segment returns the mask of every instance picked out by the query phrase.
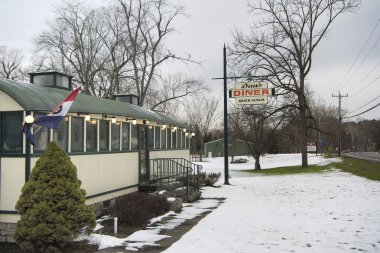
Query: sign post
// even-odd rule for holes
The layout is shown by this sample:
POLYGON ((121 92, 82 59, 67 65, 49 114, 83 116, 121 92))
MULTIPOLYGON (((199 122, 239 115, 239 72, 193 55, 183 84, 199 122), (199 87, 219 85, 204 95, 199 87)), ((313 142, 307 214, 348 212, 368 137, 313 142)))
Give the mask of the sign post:
POLYGON ((228 136, 227 109, 227 67, 226 52, 226 48, 224 44, 223 51, 223 70, 224 76, 223 74, 224 88, 224 173, 225 179, 224 184, 229 185, 229 174, 228 153, 229 155, 228 148, 228 136))
MULTIPOLYGON (((246 76, 237 77, 235 76, 231 77, 227 77, 227 67, 226 48, 224 44, 223 51, 223 78, 212 78, 212 80, 218 80, 223 79, 224 89, 224 173, 225 179, 224 184, 229 185, 229 177, 228 154, 228 124, 227 122, 228 118, 227 109, 227 96, 228 92, 227 87, 227 79, 238 79, 242 78, 247 79, 246 76)), ((247 96, 242 98, 235 98, 235 100, 239 100, 238 103, 243 104, 267 104, 267 97, 270 93, 274 96, 274 89, 269 91, 268 86, 266 82, 258 82, 254 83, 248 82, 244 82, 237 84, 236 89, 257 89, 268 90, 264 92, 265 96, 260 98, 256 97, 252 98, 247 96), (265 93, 268 92, 268 94, 265 93)), ((270 77, 272 75, 262 76, 253 76, 249 75, 249 77, 253 78, 261 78, 261 79, 270 77)))

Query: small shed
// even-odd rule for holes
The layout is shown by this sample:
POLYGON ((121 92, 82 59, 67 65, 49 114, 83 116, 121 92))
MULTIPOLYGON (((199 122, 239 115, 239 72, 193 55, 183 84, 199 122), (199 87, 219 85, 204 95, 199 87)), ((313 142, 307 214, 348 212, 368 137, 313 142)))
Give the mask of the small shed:
MULTIPOLYGON (((250 155, 250 151, 247 143, 244 141, 238 139, 228 138, 229 148, 229 156, 243 156, 250 155)), ((204 144, 204 156, 208 156, 211 151, 212 158, 213 157, 219 157, 224 156, 224 138, 216 140, 212 141, 211 141, 204 144)))

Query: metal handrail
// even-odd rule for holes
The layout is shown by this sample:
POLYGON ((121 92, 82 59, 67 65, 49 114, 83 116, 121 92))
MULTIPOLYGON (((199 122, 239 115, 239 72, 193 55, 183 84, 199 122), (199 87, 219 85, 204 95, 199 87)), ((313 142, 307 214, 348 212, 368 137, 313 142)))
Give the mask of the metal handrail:
MULTIPOLYGON (((189 196, 190 188, 189 184, 191 176, 195 176, 202 172, 202 166, 193 163, 183 158, 156 158, 154 159, 149 159, 149 163, 150 169, 149 177, 145 183, 147 185, 169 185, 173 183, 181 182, 186 184, 187 192, 189 196)), ((197 176, 197 181, 196 190, 200 191, 199 190, 199 179, 197 176)))

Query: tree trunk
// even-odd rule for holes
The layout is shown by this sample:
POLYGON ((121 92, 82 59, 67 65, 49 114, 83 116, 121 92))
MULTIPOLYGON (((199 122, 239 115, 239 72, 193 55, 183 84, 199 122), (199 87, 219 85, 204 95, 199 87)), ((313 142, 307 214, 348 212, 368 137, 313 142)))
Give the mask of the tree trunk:
POLYGON ((235 152, 236 143, 236 139, 233 139, 232 144, 231 160, 231 164, 234 160, 235 152))
POLYGON ((306 102, 304 97, 302 93, 300 99, 300 103, 299 109, 300 123, 301 145, 302 163, 302 167, 308 167, 307 150, 307 130, 306 111, 306 102))
POLYGON ((261 170, 260 159, 260 155, 256 156, 254 156, 255 160, 255 170, 261 170))

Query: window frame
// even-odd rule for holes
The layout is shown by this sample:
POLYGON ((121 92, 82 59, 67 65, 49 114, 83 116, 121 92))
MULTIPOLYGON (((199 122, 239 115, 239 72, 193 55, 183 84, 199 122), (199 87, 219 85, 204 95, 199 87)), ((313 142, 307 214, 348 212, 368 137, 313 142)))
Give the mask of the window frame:
MULTIPOLYGON (((66 122, 66 119, 67 115, 60 123, 61 125, 64 122, 66 125, 66 148, 63 150, 66 152, 68 152, 69 148, 69 121, 68 117, 66 122)), ((52 135, 53 141, 55 141, 59 147, 59 144, 55 138, 54 138, 56 133, 56 129, 51 129, 53 130, 53 134, 52 135)), ((60 148, 62 148, 61 145, 60 148)), ((50 135, 49 138, 50 140, 50 135)))
POLYGON ((86 141, 86 152, 97 152, 98 150, 98 134, 99 136, 98 129, 98 121, 97 119, 93 119, 91 120, 96 120, 96 122, 97 123, 93 124, 90 122, 92 121, 86 122, 86 137, 85 135, 86 141), (87 128, 89 126, 94 126, 95 128, 95 145, 94 147, 89 149, 87 145, 88 145, 88 132, 89 132, 87 128))
POLYGON ((120 150, 121 140, 121 133, 120 135, 121 128, 121 124, 115 123, 111 123, 110 131, 111 131, 110 137, 111 145, 110 147, 111 151, 120 151, 121 149, 120 150), (115 128, 117 133, 118 133, 118 144, 116 149, 114 149, 113 143, 113 139, 114 129, 115 128), (117 127, 116 129, 115 127, 116 125, 117 127))
POLYGON ((13 155, 23 154, 24 148, 24 141, 23 133, 21 130, 24 116, 24 112, 22 111, 8 111, 4 112, 0 112, 1 113, 0 122, 1 125, 0 130, 0 138, 1 142, 0 147, 0 154, 7 155, 13 155), (12 151, 5 151, 4 147, 5 143, 5 132, 6 126, 5 122, 6 118, 6 114, 19 114, 20 123, 18 128, 13 129, 17 131, 20 138, 18 141, 20 146, 19 145, 20 150, 15 152, 14 148, 12 151))
POLYGON ((71 116, 70 123, 70 130, 71 128, 70 135, 70 153, 79 153, 84 152, 84 138, 85 140, 84 131, 84 119, 83 117, 79 117, 71 116), (76 120, 78 120, 77 119, 82 121, 80 127, 81 125, 82 134, 81 132, 82 137, 81 144, 81 149, 77 149, 73 150, 73 119, 76 120))
MULTIPOLYGON (((50 129, 42 126, 38 126, 40 127, 47 131, 47 142, 45 148, 42 150, 36 150, 36 145, 33 146, 33 154, 42 154, 46 148, 49 144, 51 140, 51 133, 50 129)), ((34 112, 33 116, 34 116, 35 120, 38 116, 44 116, 48 115, 46 113, 42 113, 34 112)), ((35 135, 34 126, 36 125, 32 125, 31 128, 33 136, 35 143, 37 143, 36 138, 35 140, 35 135)))
POLYGON ((110 150, 110 133, 111 129, 110 125, 110 121, 106 120, 100 120, 98 121, 99 127, 98 137, 99 142, 98 144, 99 148, 99 152, 109 152, 110 150), (104 133, 107 139, 106 138, 105 144, 106 142, 106 147, 104 148, 102 148, 101 143, 102 143, 101 141, 102 127, 102 123, 104 123, 104 126, 108 125, 108 129, 107 133, 104 133))

